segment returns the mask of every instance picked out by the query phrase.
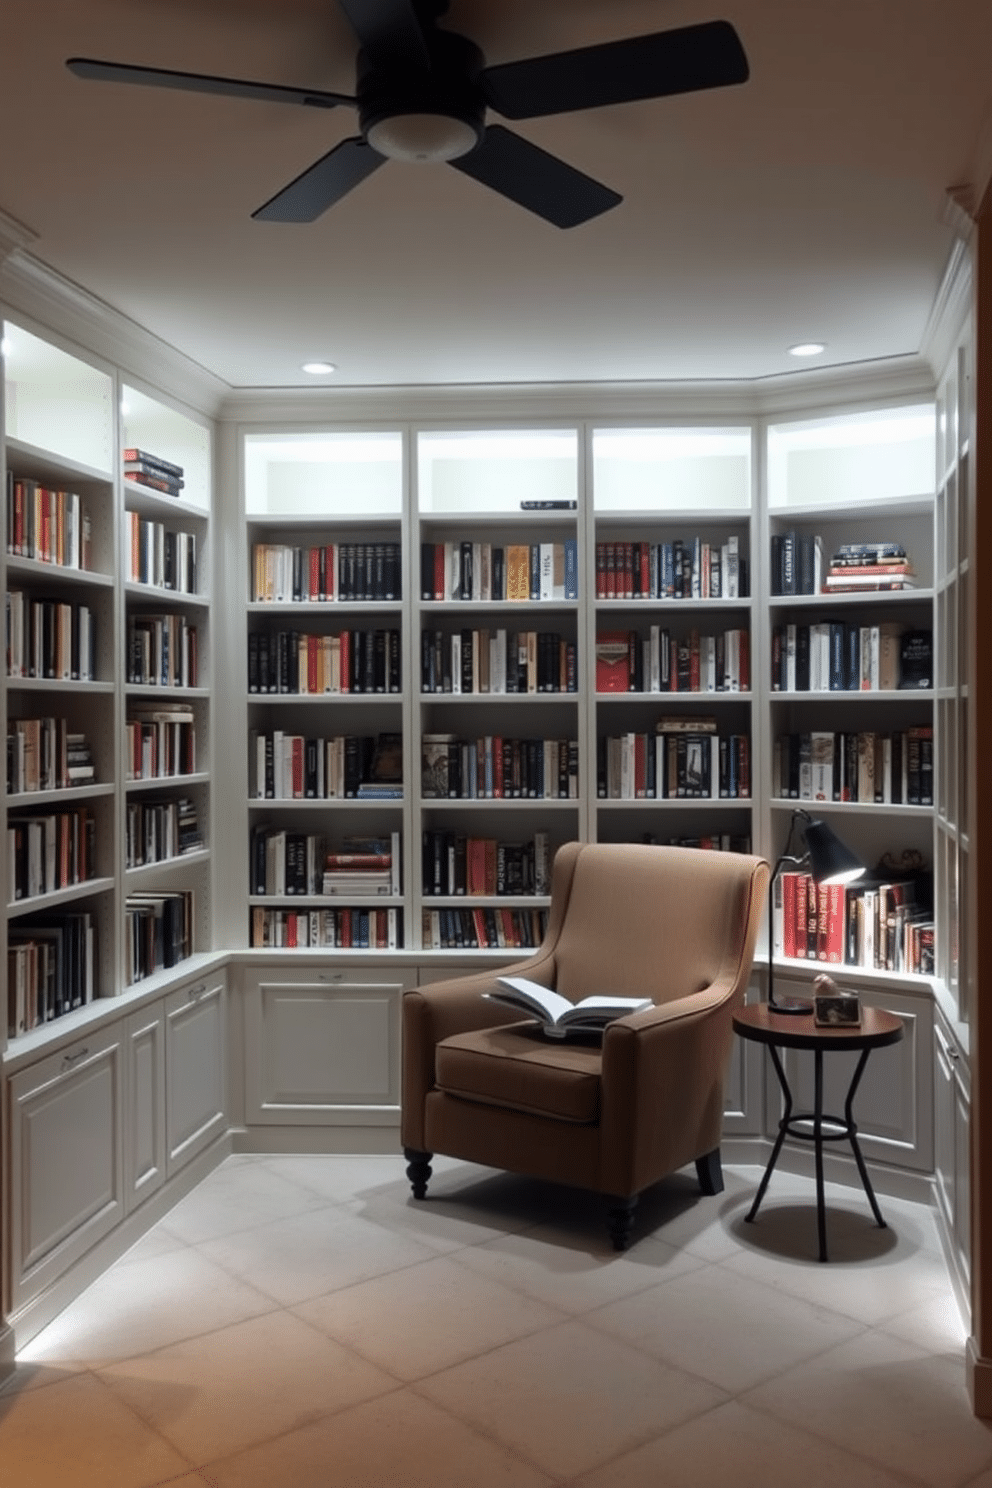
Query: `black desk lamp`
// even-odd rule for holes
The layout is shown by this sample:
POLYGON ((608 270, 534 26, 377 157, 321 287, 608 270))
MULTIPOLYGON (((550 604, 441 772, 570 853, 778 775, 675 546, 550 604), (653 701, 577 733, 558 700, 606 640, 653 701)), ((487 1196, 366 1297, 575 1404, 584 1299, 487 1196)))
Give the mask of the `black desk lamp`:
POLYGON ((864 865, 823 820, 814 820, 806 810, 798 808, 793 811, 785 849, 775 864, 769 883, 768 894, 768 1005, 773 1012, 799 1015, 812 1013, 812 1002, 794 1000, 776 1001, 774 994, 774 884, 784 865, 791 864, 799 868, 806 868, 815 884, 846 884, 860 877, 865 871, 864 865), (796 824, 801 819, 807 850, 800 856, 794 856, 791 850, 796 824))

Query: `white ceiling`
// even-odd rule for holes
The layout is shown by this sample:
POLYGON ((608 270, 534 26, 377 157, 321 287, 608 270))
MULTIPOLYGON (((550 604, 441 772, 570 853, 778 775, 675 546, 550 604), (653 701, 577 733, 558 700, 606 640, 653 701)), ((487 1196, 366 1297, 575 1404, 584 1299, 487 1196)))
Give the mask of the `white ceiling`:
POLYGON ((749 58, 752 78, 743 86, 520 123, 514 129, 624 194, 620 207, 581 227, 562 232, 446 166, 387 165, 311 226, 255 223, 249 213, 339 140, 358 131, 350 108, 332 112, 79 80, 63 67, 72 54, 353 93, 354 34, 332 0, 0 0, 0 210, 31 230, 31 255, 176 347, 233 388, 309 386, 299 364, 317 356, 336 362, 338 386, 742 379, 796 371, 786 347, 811 338, 828 343, 818 365, 917 355, 955 238, 944 208, 949 187, 982 188, 992 165, 992 5, 988 0, 506 0, 452 0, 444 25, 473 38, 491 64, 723 17, 735 24, 749 58))

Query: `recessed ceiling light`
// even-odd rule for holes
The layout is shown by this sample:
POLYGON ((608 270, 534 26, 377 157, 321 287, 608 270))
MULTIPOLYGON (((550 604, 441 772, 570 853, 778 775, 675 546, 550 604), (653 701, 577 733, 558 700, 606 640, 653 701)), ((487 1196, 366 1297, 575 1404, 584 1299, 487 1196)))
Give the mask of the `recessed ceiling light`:
POLYGON ((302 369, 305 373, 316 376, 332 373, 336 370, 335 364, 325 361, 314 360, 302 364, 302 369))
POLYGON ((789 354, 798 357, 808 357, 820 354, 825 350, 825 344, 818 342, 807 342, 793 345, 788 348, 789 354))

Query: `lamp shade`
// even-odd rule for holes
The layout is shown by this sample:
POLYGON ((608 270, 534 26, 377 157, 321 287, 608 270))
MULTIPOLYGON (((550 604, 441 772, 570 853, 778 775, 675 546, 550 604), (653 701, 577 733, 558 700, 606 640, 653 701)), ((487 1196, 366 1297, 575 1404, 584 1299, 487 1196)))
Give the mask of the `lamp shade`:
POLYGON ((809 859, 810 876, 819 884, 846 884, 860 877, 865 871, 864 865, 823 820, 809 820, 804 823, 803 828, 809 859))

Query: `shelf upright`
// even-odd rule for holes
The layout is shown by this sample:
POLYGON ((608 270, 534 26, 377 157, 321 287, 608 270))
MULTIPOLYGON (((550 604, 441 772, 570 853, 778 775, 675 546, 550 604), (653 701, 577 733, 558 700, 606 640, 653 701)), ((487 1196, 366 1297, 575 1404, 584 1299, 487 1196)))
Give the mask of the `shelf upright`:
POLYGON ((751 427, 676 426, 596 427, 592 432, 593 527, 587 576, 590 713, 587 749, 596 774, 589 781, 592 840, 676 842, 703 847, 751 850, 755 762, 752 729, 755 661, 751 594, 754 575, 751 427))
POLYGON ((586 567, 579 499, 578 431, 574 426, 421 430, 417 437, 416 523, 410 539, 413 600, 414 728, 419 772, 410 835, 419 846, 412 945, 424 949, 524 951, 541 942, 550 900, 550 864, 559 845, 583 836, 589 763, 582 751, 581 722, 587 661, 581 618, 586 567))
POLYGON ((248 432, 244 444, 246 560, 248 790, 245 866, 248 910, 248 946, 333 947, 367 951, 402 949, 407 943, 410 860, 406 814, 411 787, 406 665, 404 441, 398 430, 248 432), (388 869, 349 863, 348 858, 388 855, 388 869), (368 871, 368 885, 354 877, 368 871))

